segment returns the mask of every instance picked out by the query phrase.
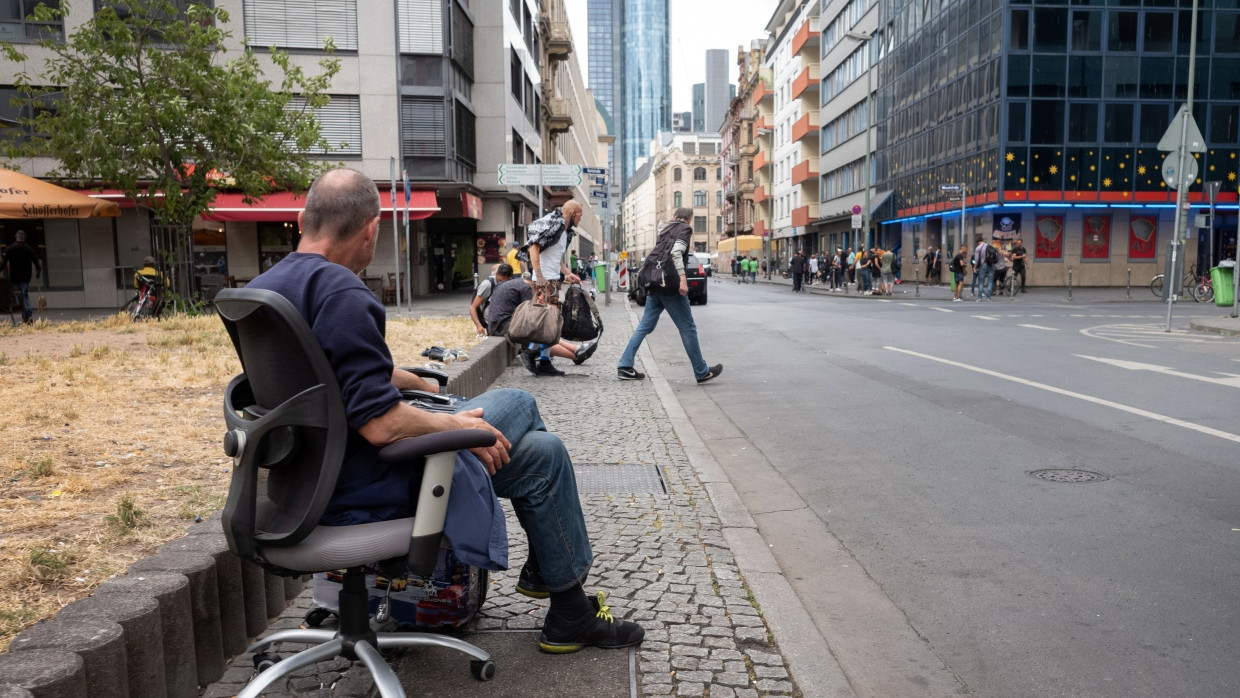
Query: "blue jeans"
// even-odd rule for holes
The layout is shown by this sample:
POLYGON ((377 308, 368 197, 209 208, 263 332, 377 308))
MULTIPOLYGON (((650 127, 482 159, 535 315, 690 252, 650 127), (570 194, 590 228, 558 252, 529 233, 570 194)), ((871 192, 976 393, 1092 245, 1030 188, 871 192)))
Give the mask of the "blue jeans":
POLYGON ((511 442, 510 461, 495 473, 491 480, 497 495, 509 499, 527 538, 546 585, 550 591, 564 591, 584 582, 592 565, 593 557, 570 458, 561 440, 547 431, 533 396, 524 391, 513 389, 490 390, 460 406, 461 411, 482 407, 484 419, 502 433, 511 442))
POLYGON ((666 310, 679 331, 684 348, 693 368, 695 378, 700 379, 706 376, 710 370, 701 353, 696 326, 687 296, 651 293, 647 295, 643 316, 633 334, 618 364, 620 368, 630 368, 634 366, 636 352, 648 334, 654 330, 663 311, 666 310))
POLYGON ((995 266, 983 264, 980 268, 980 280, 979 299, 983 294, 988 300, 992 296, 995 272, 995 266))
POLYGON ((21 300, 23 308, 23 320, 27 320, 31 318, 33 314, 33 309, 30 301, 29 292, 29 282, 10 282, 12 292, 21 300))

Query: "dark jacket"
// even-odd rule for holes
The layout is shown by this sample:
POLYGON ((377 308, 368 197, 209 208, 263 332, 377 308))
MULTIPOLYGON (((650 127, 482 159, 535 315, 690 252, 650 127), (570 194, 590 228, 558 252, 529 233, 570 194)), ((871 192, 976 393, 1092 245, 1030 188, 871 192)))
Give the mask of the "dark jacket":
POLYGON ((790 263, 790 269, 793 274, 803 274, 805 270, 805 257, 797 255, 793 257, 790 263))
POLYGON ((3 253, 3 258, 9 269, 9 282, 14 283, 29 283, 32 278, 32 269, 41 274, 41 268, 36 251, 25 242, 14 242, 6 247, 3 253))

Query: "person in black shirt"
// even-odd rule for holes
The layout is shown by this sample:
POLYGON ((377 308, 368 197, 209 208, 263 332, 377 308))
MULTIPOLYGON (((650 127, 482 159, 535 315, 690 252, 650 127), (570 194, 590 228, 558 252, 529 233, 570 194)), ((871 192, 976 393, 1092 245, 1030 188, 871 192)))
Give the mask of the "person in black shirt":
POLYGON ((789 265, 793 282, 793 292, 802 292, 802 282, 805 270, 805 259, 799 249, 794 255, 789 265))
POLYGON ((6 247, 3 253, 3 259, 11 290, 22 302, 23 323, 33 324, 33 309, 30 302, 29 288, 32 277, 32 268, 34 278, 41 278, 41 267, 37 252, 27 244, 27 234, 21 230, 15 232, 15 242, 6 247))
POLYGON ((1027 252, 1023 245, 1022 241, 1019 237, 1014 240, 1011 250, 1012 273, 1018 276, 1020 280, 1020 292, 1024 293, 1025 289, 1027 252))

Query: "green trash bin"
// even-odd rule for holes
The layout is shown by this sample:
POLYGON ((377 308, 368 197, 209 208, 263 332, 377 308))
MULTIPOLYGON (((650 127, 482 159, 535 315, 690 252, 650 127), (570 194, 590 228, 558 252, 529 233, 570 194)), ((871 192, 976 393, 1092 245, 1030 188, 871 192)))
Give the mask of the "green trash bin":
POLYGON ((1222 307, 1229 307, 1233 305, 1234 276, 1234 267, 1215 267, 1210 270, 1212 283, 1214 288, 1214 299, 1217 306, 1222 307))
POLYGON ((598 292, 606 293, 606 263, 598 263, 593 267, 596 285, 598 292))

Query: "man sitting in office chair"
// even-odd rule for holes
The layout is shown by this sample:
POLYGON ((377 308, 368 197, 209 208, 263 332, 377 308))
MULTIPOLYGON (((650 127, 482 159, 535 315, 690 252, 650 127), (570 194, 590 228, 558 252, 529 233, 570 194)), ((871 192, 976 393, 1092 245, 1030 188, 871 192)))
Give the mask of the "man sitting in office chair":
POLYGON ((344 399, 350 429, 355 433, 323 525, 351 525, 412 516, 418 482, 413 473, 379 462, 377 449, 402 438, 455 429, 485 429, 498 434, 496 445, 471 451, 487 466, 496 494, 510 499, 529 540, 529 557, 519 575, 516 590, 533 598, 550 598, 550 606, 539 640, 540 649, 554 653, 574 652, 586 646, 621 648, 641 643, 645 631, 635 623, 614 619, 601 591, 592 598, 582 590, 593 558, 568 453, 559 438, 547 432, 532 395, 520 390, 492 390, 465 403, 455 414, 423 411, 401 401, 400 388, 425 389, 421 379, 395 367, 384 338, 386 311, 357 275, 372 261, 378 237, 380 201, 374 182, 354 169, 336 169, 321 175, 307 192, 305 208, 297 217, 302 234, 298 250, 252 281, 247 287, 270 289, 287 298, 306 319, 333 368, 344 399))

